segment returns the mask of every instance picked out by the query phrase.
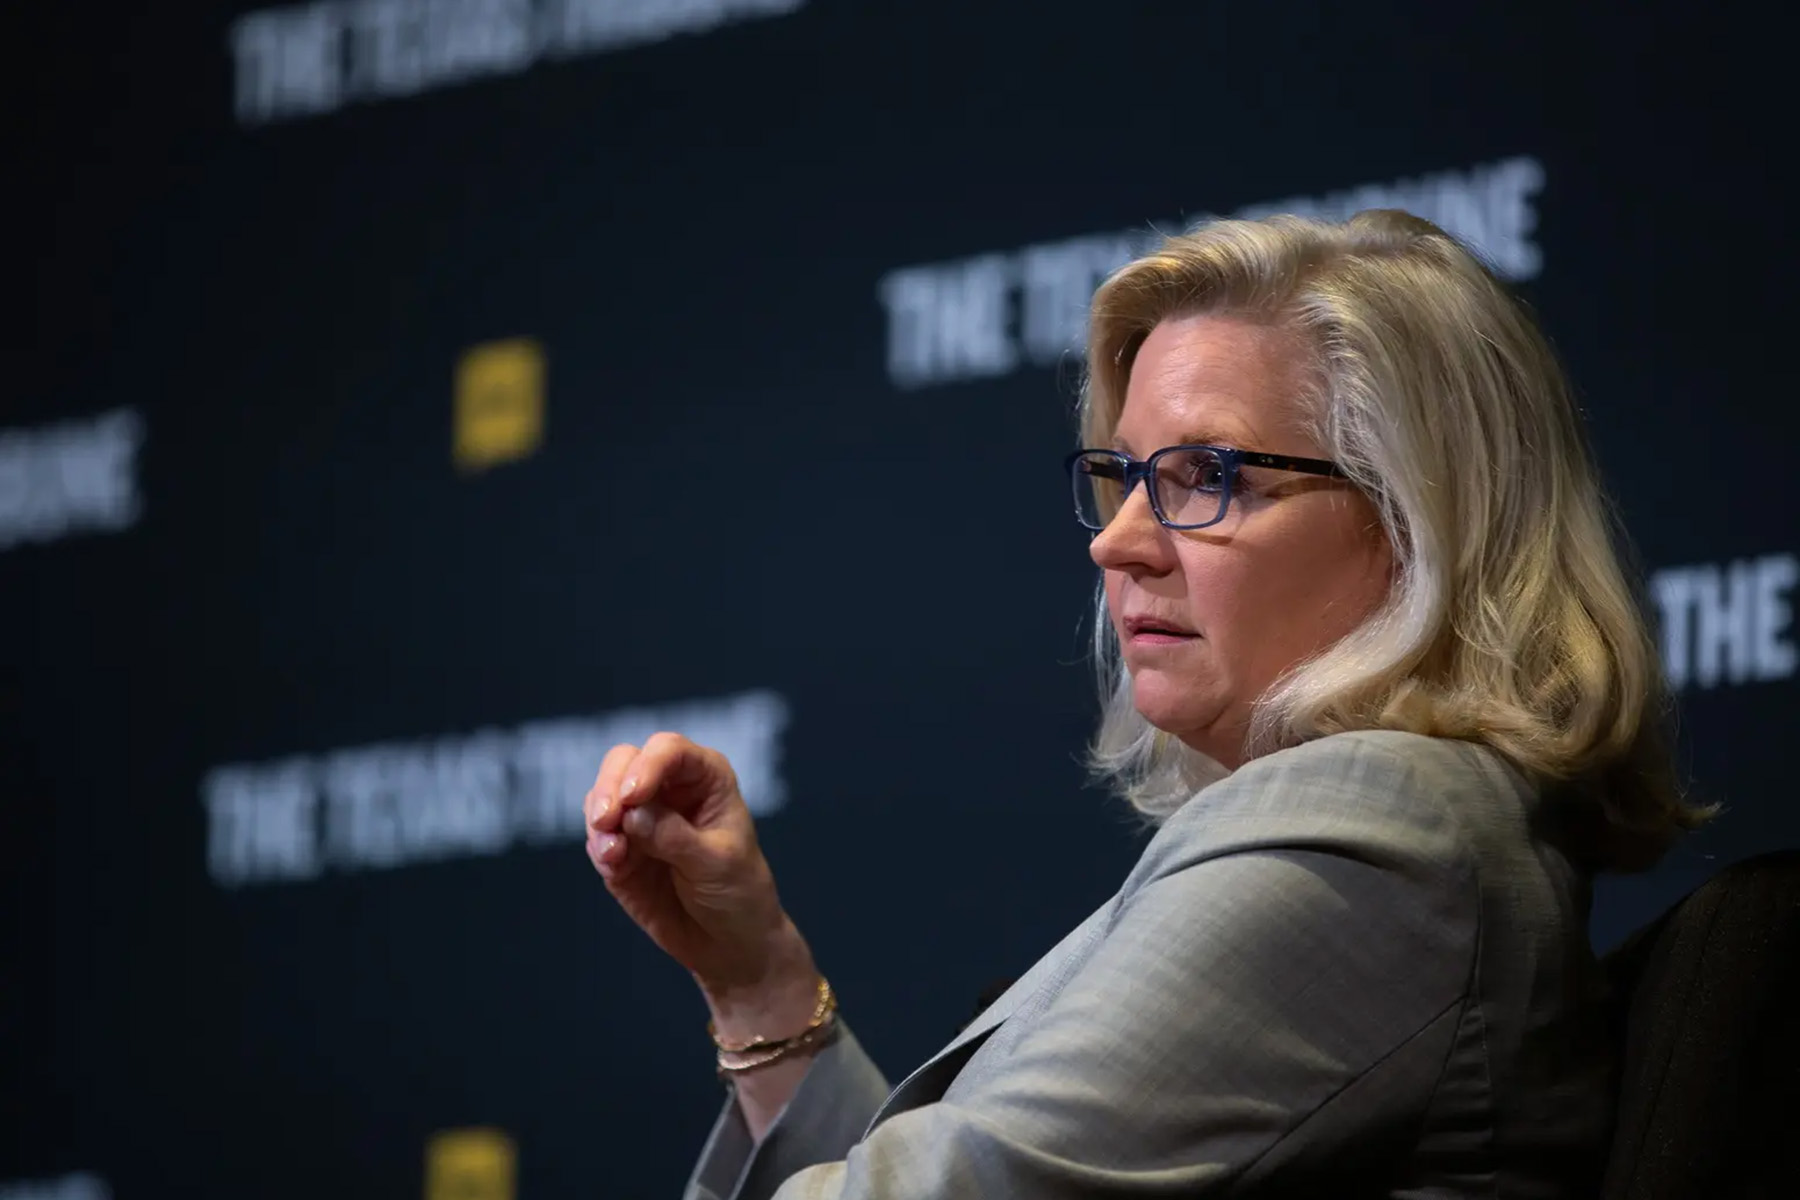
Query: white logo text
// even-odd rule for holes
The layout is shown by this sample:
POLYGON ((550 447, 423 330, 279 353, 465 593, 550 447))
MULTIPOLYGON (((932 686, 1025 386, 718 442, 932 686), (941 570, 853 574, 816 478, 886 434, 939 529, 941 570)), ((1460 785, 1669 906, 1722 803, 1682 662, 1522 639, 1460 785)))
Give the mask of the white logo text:
MULTIPOLYGON (((1081 350, 1092 293, 1107 276, 1160 241, 1165 232, 1153 229, 1092 234, 949 262, 901 268, 882 277, 877 289, 888 318, 887 371, 893 385, 907 388, 1004 376, 1027 365, 1050 366, 1081 350)), ((1367 208, 1399 208, 1430 220, 1483 253, 1501 276, 1516 281, 1535 278, 1543 264, 1537 243, 1534 198, 1545 182, 1544 167, 1535 157, 1517 158, 1388 183, 1370 184, 1325 195, 1249 205, 1233 215, 1249 218, 1283 212, 1339 221, 1367 208)), ((1189 229, 1212 217, 1208 215, 1185 223, 1189 229)))
POLYGON ((542 59, 570 58, 702 31, 730 22, 791 13, 806 0, 321 0, 311 3, 253 11, 233 21, 227 36, 234 64, 235 117, 242 126, 324 114, 353 103, 405 97, 485 77, 520 73, 542 59))
POLYGON ((385 870, 420 862, 495 855, 519 845, 579 842, 583 832, 582 803, 606 751, 619 742, 640 743, 658 729, 671 729, 722 752, 731 761, 751 812, 763 817, 780 809, 787 798, 778 760, 789 711, 783 697, 761 690, 726 698, 535 723, 431 740, 380 744, 259 764, 222 766, 209 772, 200 786, 208 817, 207 859, 211 876, 222 886, 314 879, 327 871, 385 870))
POLYGON ((37 428, 0 431, 0 551, 27 541, 50 541, 78 532, 123 530, 136 522, 141 508, 137 485, 137 453, 144 436, 143 420, 134 409, 118 409, 93 418, 37 428))
POLYGON ((1779 680, 1793 676, 1800 658, 1793 637, 1793 590, 1800 577, 1800 562, 1793 554, 1772 554, 1755 559, 1668 568, 1653 574, 1650 591, 1660 612, 1664 663, 1670 686, 1677 690, 1690 685, 1705 689, 1719 685, 1779 680))

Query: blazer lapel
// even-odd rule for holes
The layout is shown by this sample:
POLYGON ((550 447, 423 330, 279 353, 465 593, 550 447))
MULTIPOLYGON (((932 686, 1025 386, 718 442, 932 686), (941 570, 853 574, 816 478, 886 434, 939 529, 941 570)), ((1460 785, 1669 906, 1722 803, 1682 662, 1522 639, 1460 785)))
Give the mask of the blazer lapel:
POLYGON ((939 1099, 960 1070, 992 1032, 1018 1009, 1068 957, 1081 952, 1101 931, 1116 902, 1116 895, 1082 922, 965 1027, 947 1045, 905 1079, 891 1093, 871 1121, 864 1135, 890 1116, 939 1099))

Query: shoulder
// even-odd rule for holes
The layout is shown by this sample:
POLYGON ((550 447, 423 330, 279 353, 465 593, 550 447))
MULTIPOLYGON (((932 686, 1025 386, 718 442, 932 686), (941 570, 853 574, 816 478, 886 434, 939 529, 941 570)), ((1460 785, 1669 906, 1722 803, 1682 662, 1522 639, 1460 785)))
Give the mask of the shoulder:
POLYGON ((1162 824, 1139 865, 1141 873, 1165 874, 1220 855, 1261 852, 1316 853, 1353 858, 1371 865, 1453 875, 1470 873, 1499 826, 1522 835, 1535 790, 1493 751, 1467 742, 1394 731, 1351 731, 1320 738, 1251 761, 1224 779, 1201 790, 1162 824))
POLYGON ((1442 790, 1514 791, 1520 782, 1492 750, 1465 741, 1390 730, 1359 730, 1322 737, 1254 760, 1195 796, 1195 800, 1232 794, 1261 797, 1276 803, 1284 790, 1326 791, 1355 802, 1378 804, 1425 800, 1442 790))
MULTIPOLYGON (((1484 913, 1483 884, 1498 845, 1486 830, 1489 811, 1518 810, 1522 828, 1524 785, 1479 746, 1400 733, 1354 732, 1322 738, 1248 763, 1228 777, 1199 791, 1160 827, 1120 891, 1107 928, 1108 945, 1123 941, 1143 952, 1144 970, 1167 972, 1214 987, 1229 972, 1262 1003, 1285 988, 1309 989, 1327 980, 1334 996, 1368 1000, 1367 1044, 1412 1032, 1467 993, 1484 913)), ((1296 1011, 1294 1021, 1319 1018, 1296 1011)))

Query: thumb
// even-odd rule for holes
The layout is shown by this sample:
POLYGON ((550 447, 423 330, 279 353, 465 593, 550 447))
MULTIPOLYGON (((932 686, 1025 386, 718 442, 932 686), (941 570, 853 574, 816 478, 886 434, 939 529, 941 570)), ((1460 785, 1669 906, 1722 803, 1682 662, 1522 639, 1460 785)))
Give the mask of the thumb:
POLYGON ((713 865, 712 858, 694 826, 679 814, 661 805, 647 804, 628 810, 621 824, 630 841, 633 850, 663 862, 684 874, 692 876, 706 873, 713 865))

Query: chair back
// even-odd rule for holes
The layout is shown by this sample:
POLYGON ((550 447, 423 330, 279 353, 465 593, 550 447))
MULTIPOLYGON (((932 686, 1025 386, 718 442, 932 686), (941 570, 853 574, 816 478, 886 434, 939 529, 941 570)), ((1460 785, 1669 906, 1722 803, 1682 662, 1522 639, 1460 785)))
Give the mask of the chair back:
POLYGON ((1623 1047, 1618 1112, 1602 1200, 1789 1200, 1800 1198, 1800 849, 1764 854, 1729 866, 1603 959, 1619 1003, 1617 1015, 1623 1047))

